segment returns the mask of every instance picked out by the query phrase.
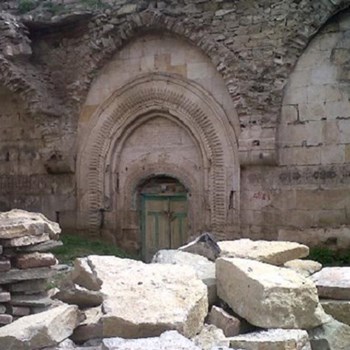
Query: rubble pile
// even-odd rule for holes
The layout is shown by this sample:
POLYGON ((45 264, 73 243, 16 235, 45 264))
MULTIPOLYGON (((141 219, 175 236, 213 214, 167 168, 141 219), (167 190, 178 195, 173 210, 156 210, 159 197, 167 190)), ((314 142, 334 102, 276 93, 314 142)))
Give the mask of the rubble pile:
POLYGON ((61 244, 61 242, 57 241, 60 231, 59 225, 46 219, 42 214, 28 212, 20 210, 13 210, 9 212, 0 213, 0 326, 8 324, 21 317, 40 312, 48 308, 52 301, 47 295, 48 279, 53 276, 54 270, 50 267, 58 263, 53 254, 46 252, 51 249, 61 244))

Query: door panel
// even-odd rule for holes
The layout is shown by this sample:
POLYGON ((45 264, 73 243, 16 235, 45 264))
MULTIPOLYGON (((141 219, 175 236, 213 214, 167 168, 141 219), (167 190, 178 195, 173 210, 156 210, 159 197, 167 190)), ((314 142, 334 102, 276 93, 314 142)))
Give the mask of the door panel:
POLYGON ((149 195, 143 194, 142 196, 141 231, 142 233, 143 257, 146 262, 149 262, 157 251, 161 249, 175 249, 184 244, 187 239, 187 200, 186 195, 176 195, 172 196, 156 195, 149 195))

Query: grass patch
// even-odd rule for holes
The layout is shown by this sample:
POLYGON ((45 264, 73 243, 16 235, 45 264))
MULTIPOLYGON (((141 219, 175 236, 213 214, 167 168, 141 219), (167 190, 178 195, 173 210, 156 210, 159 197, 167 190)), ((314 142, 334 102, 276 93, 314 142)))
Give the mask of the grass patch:
POLYGON ((119 257, 124 258, 129 258, 136 259, 137 257, 131 255, 119 248, 110 244, 96 240, 93 240, 74 235, 68 234, 64 234, 60 236, 60 240, 63 242, 63 246, 53 249, 52 252, 60 262, 66 264, 71 264, 75 259, 75 258, 88 256, 89 255, 110 255, 119 257))
POLYGON ((334 251, 328 248, 322 247, 313 247, 315 248, 310 248, 310 255, 306 258, 309 259, 314 260, 319 262, 324 266, 350 266, 350 251, 345 250, 343 251, 334 251))

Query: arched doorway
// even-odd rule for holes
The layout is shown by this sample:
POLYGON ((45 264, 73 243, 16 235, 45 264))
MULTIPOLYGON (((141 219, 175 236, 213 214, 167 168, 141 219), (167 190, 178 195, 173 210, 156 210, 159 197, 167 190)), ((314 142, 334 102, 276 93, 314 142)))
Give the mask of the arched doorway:
POLYGON ((142 250, 142 256, 145 261, 149 262, 155 253, 161 249, 175 249, 187 242, 188 234, 188 223, 187 219, 188 215, 187 190, 177 179, 166 176, 158 176, 150 179, 143 183, 139 188, 140 219, 142 250))

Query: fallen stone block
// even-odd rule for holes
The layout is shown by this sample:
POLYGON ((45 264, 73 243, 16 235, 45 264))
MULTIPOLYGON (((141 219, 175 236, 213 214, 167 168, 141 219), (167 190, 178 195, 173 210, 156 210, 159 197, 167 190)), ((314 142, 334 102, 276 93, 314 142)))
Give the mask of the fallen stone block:
POLYGON ((207 322, 223 330, 223 332, 226 337, 230 337, 235 336, 241 333, 241 321, 237 318, 229 314, 224 310, 214 305, 211 309, 210 313, 208 315, 207 322))
POLYGON ((321 299, 320 301, 323 308, 326 313, 330 315, 335 319, 340 322, 341 322, 350 326, 350 301, 346 300, 341 300, 321 299))
POLYGON ((49 239, 56 239, 61 231, 61 230, 58 224, 47 219, 43 214, 24 211, 24 210, 15 209, 8 212, 0 213, 0 239, 11 239, 29 236, 39 236, 46 233, 49 237, 49 239))
POLYGON ((78 310, 77 306, 67 305, 61 305, 61 306, 51 309, 42 313, 23 317, 6 326, 0 328, 0 350, 18 349, 25 350, 40 349, 46 347, 53 346, 57 344, 70 336, 78 323, 78 310))
POLYGON ((57 260, 52 253, 45 253, 33 252, 35 253, 31 253, 20 255, 19 255, 14 259, 15 263, 15 267, 19 268, 20 269, 24 269, 42 267, 48 267, 57 264, 57 260))
POLYGON ((225 241, 217 242, 221 250, 220 257, 229 257, 251 259, 279 266, 290 260, 302 258, 308 256, 309 252, 309 248, 306 246, 295 242, 273 241, 255 241, 248 239, 238 239, 240 240, 225 241))
POLYGON ((318 327, 308 331, 309 335, 310 342, 313 349, 318 350, 346 350, 350 349, 350 326, 344 324, 333 319, 330 320, 330 321, 318 327))
POLYGON ((244 318, 250 323, 256 326, 264 328, 310 329, 318 326, 325 322, 328 318, 319 303, 316 287, 312 281, 289 269, 274 266, 252 260, 235 258, 219 258, 216 262, 218 296, 230 306, 234 312, 244 318))
POLYGON ((145 264, 139 261, 108 256, 90 256, 86 258, 77 259, 80 272, 85 266, 84 278, 80 278, 86 289, 90 286, 97 287, 96 280, 100 283, 100 290, 104 296, 102 307, 104 314, 102 320, 104 337, 119 336, 125 338, 132 338, 158 336, 167 330, 176 330, 188 337, 192 337, 199 332, 203 325, 208 306, 207 288, 197 276, 194 270, 187 266, 160 264, 145 264))
POLYGON ((250 333, 228 338, 231 347, 238 347, 242 348, 246 350, 258 350, 262 349, 271 350, 311 350, 311 346, 309 340, 307 331, 301 330, 269 329, 271 330, 250 333))
POLYGON ((323 265, 316 261, 311 260, 307 260, 296 259, 289 261, 287 261, 283 266, 291 269, 301 274, 306 277, 308 277, 313 274, 321 270, 323 265))
POLYGON ((224 347, 228 347, 229 346, 229 342, 225 336, 222 330, 213 325, 209 325, 205 324, 203 328, 199 334, 192 338, 192 340, 200 349, 205 350, 211 350, 215 346, 224 347))
POLYGON ((191 341, 180 334, 176 331, 167 331, 162 334, 156 338, 149 338, 139 339, 127 340, 120 338, 116 338, 104 339, 103 342, 102 350, 143 350, 147 349, 168 350, 201 350, 201 348, 197 346, 191 341))
POLYGON ((190 266, 194 269, 197 274, 198 278, 207 286, 208 290, 208 299, 209 305, 213 305, 217 299, 216 284, 215 267, 215 263, 202 256, 177 250, 161 250, 156 253, 152 260, 152 263, 175 264, 177 265, 190 266))
POLYGON ((221 251, 219 246, 216 242, 211 234, 207 232, 201 234, 198 238, 186 245, 179 248, 179 250, 190 253, 199 255, 205 257, 211 261, 215 261, 217 257, 219 257, 221 251))
POLYGON ((315 283, 320 297, 325 298, 344 300, 350 300, 350 267, 327 267, 310 277, 315 283))
POLYGON ((9 271, 0 274, 0 284, 7 284, 15 282, 22 281, 40 279, 44 279, 52 277, 54 275, 54 271, 49 268, 45 267, 41 268, 39 268, 23 270, 19 269, 12 269, 9 271))

